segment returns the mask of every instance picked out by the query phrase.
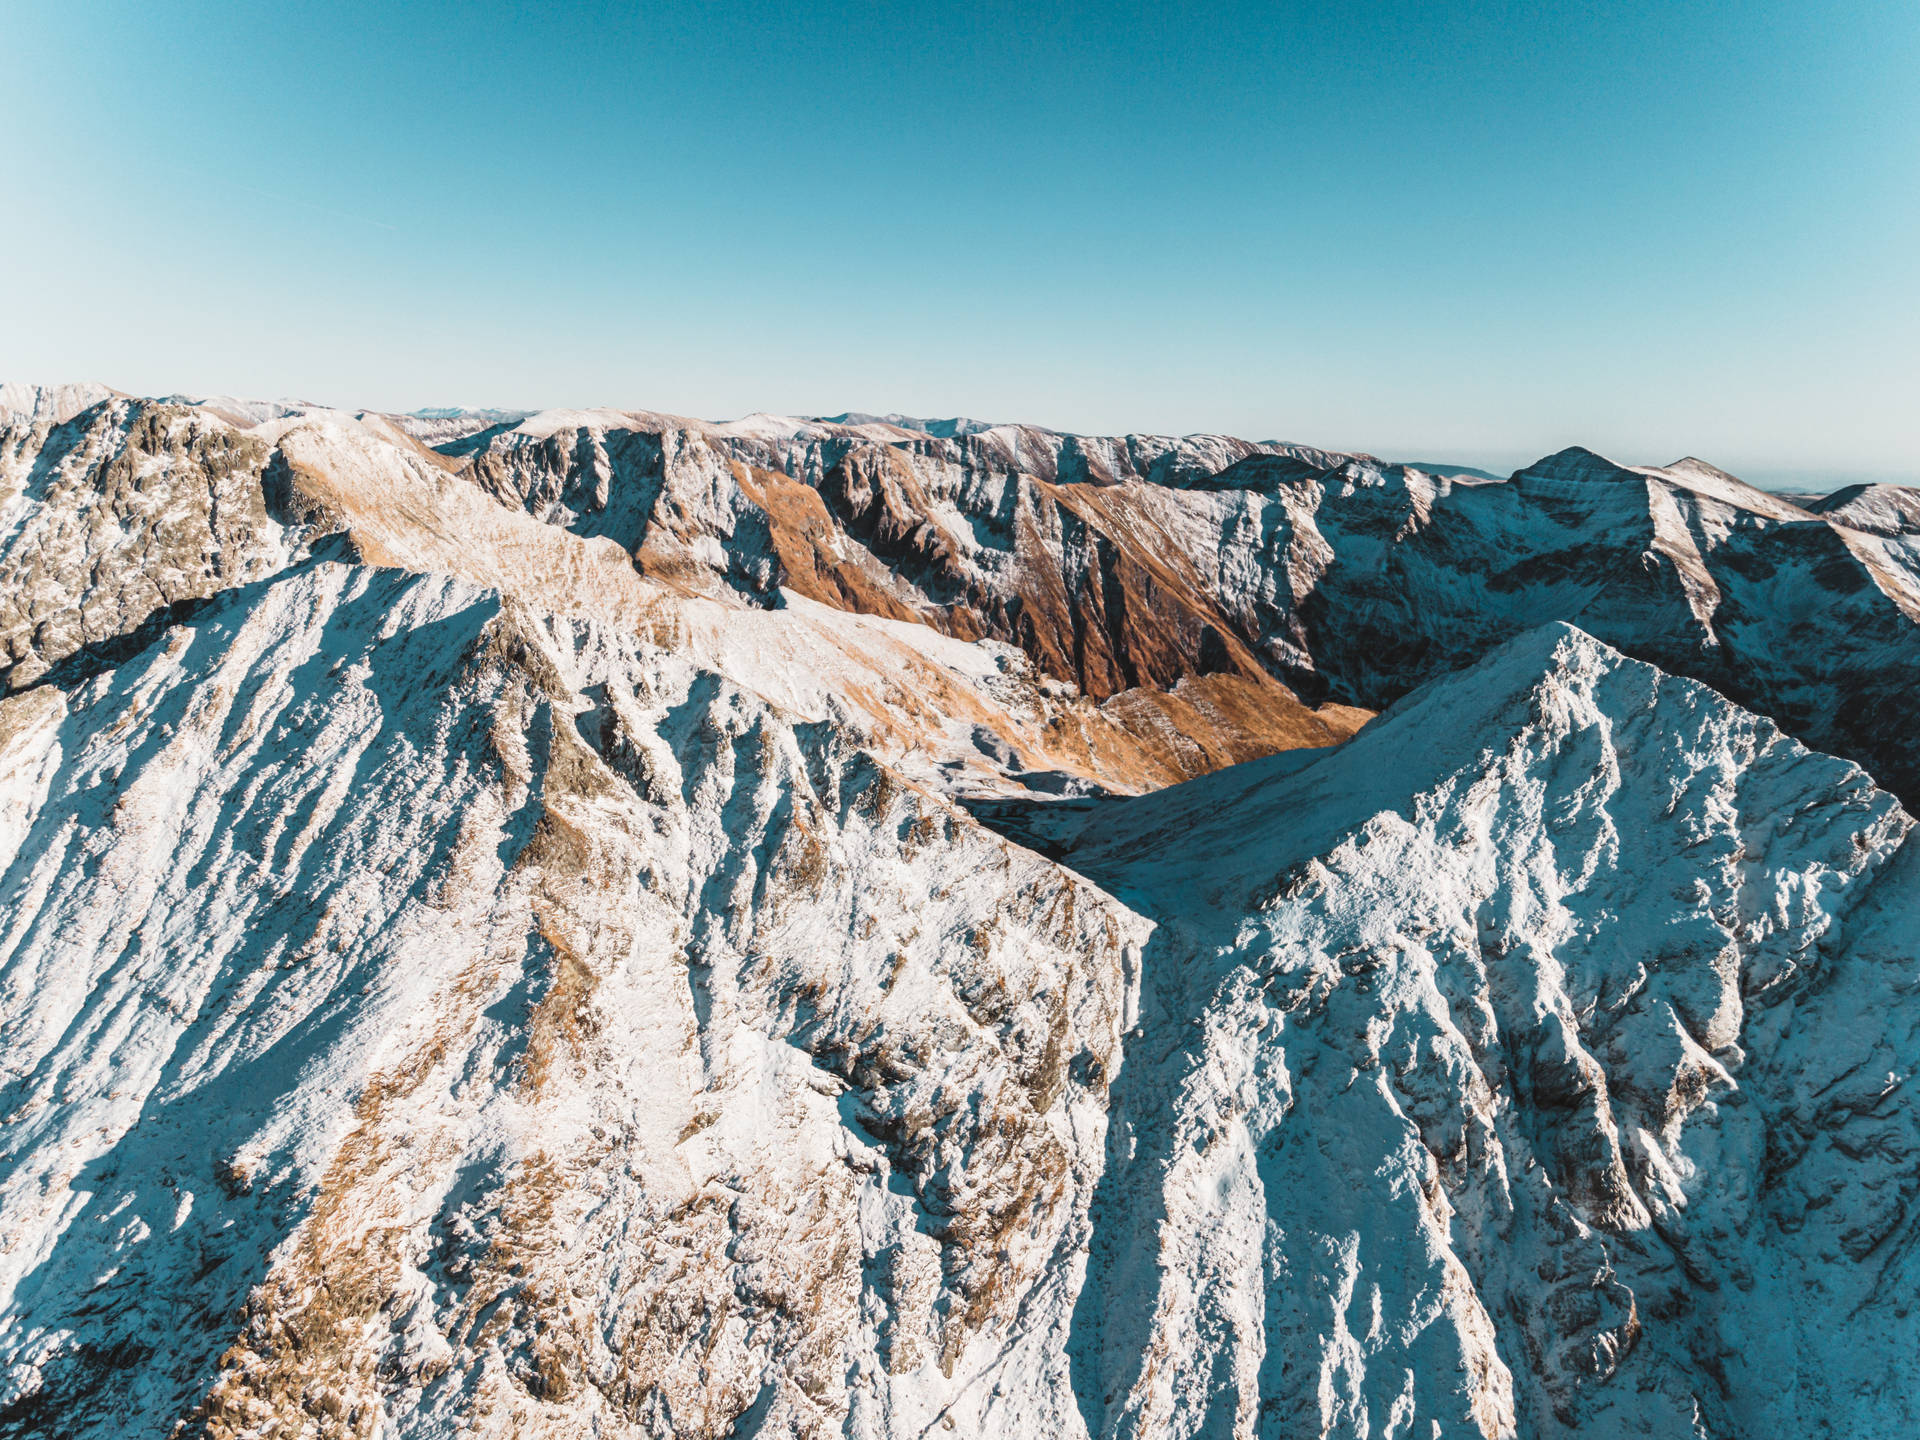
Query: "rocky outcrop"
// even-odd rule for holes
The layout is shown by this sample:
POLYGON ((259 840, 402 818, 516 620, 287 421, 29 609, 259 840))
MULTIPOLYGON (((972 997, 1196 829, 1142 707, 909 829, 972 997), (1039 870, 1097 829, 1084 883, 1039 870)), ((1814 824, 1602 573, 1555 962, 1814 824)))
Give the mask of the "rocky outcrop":
POLYGON ((269 447, 217 420, 183 408, 112 398, 56 422, 47 411, 0 426, 0 681, 13 690, 39 679, 52 666, 87 649, 123 659, 151 641, 163 626, 213 594, 274 572, 290 554, 288 539, 266 503, 269 447))

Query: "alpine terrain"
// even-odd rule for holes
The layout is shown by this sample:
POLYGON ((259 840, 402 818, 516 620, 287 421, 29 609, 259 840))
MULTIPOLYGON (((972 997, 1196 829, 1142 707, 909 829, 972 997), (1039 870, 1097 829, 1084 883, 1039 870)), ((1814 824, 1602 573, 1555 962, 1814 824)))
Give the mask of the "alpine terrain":
POLYGON ((1639 468, 1568 449, 1507 477, 1222 436, 1089 437, 960 419, 754 416, 724 424, 635 410, 368 412, 19 383, 0 387, 0 1437, 1433 1437, 1913 1437, 1920 1426, 1920 603, 1920 497, 1877 485, 1792 504, 1695 459, 1639 468))

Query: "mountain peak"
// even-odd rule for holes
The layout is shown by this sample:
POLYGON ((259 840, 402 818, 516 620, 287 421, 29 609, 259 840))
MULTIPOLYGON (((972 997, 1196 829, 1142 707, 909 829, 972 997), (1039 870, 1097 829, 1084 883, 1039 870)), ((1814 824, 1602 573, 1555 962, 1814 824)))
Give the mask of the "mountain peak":
POLYGON ((95 405, 120 393, 99 382, 76 382, 48 385, 19 382, 0 383, 0 423, 11 421, 33 423, 62 424, 95 405))
POLYGON ((1885 483, 1866 483, 1846 487, 1809 504, 1806 508, 1832 522, 1861 532, 1889 537, 1920 535, 1920 489, 1885 483))
POLYGON ((1603 482, 1635 478, 1638 473, 1576 444, 1542 458, 1514 475, 1513 480, 1542 479, 1575 482, 1603 482))
MULTIPOLYGON (((1906 1163, 1853 1148, 1883 1123, 1903 1158, 1920 1139, 1920 1104, 1907 1100, 1790 1160, 1757 1143, 1729 1165, 1749 1113, 1795 1125, 1837 1111, 1823 1093, 1859 1063, 1844 1038, 1905 984, 1908 964, 1878 950, 1915 913, 1910 894, 1876 905, 1912 821, 1853 765, 1802 749, 1762 718, 1560 624, 1519 636, 1462 673, 1430 683, 1340 749, 1261 761, 1141 798, 1104 802, 1060 855, 1157 923, 1143 962, 1139 1037, 1114 1091, 1128 1130, 1103 1197, 1082 1310, 1106 1344, 1085 1366, 1099 1434, 1197 1433, 1178 1423, 1201 1378, 1323 1348, 1300 1294, 1338 1252, 1344 1295, 1368 1293, 1376 1322, 1354 1408, 1388 1404, 1395 1383, 1441 1435, 1738 1434, 1715 1412, 1696 1430, 1693 1404, 1797 1406, 1770 1387, 1782 1356, 1864 1378, 1878 1372, 1895 1301, 1871 1301, 1865 1275, 1837 1309, 1822 1256, 1847 1224, 1805 1204, 1861 1206, 1906 1163), (1705 1274, 1739 1275, 1762 1326, 1690 1302, 1705 1274), (1714 1388, 1684 1381, 1708 1348, 1728 1366, 1714 1388), (1458 1304, 1433 1304, 1452 1277, 1484 1276, 1458 1304), (1840 925, 1858 914, 1869 937, 1849 952, 1840 925), (1401 1180, 1371 1189, 1342 1182, 1346 1170, 1401 1180), (1229 1304, 1265 1326, 1213 1323, 1229 1304), (1180 1264, 1165 1263, 1167 1234, 1181 1236, 1180 1264), (1769 1060, 1743 1063, 1765 1034, 1769 1060), (1758 1180, 1779 1162, 1792 1178, 1758 1180)), ((1901 1433, 1892 1414, 1869 1433, 1901 1433)), ((1361 1418, 1334 1433, 1371 1433, 1361 1418)))
POLYGON ((884 414, 848 411, 838 415, 807 417, 820 423, 847 426, 881 424, 928 435, 935 438, 950 439, 1000 428, 997 422, 985 422, 965 417, 933 419, 915 417, 892 412, 884 414))

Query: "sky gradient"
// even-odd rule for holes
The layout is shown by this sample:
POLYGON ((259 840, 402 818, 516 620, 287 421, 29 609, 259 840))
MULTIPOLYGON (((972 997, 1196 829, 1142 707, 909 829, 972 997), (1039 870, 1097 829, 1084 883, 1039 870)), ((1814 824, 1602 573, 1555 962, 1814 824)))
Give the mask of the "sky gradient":
POLYGON ((855 409, 1026 420, 1086 432, 1209 430, 1503 468, 1574 442, 1634 463, 1697 455, 1766 483, 1920 478, 1920 7, 1907 0, 1790 3, 1114 5, 292 5, 0 2, 0 380, 98 379, 132 391, 291 395, 347 406, 615 404, 706 416, 855 409))

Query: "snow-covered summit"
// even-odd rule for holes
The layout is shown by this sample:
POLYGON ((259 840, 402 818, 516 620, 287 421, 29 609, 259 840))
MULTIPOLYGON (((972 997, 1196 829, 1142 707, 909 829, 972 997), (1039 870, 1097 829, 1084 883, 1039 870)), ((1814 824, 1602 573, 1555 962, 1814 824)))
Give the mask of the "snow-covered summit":
POLYGON ((1810 504, 1808 508, 1833 522, 1859 531, 1886 536, 1920 536, 1920 489, 1876 482, 1846 487, 1810 504))

